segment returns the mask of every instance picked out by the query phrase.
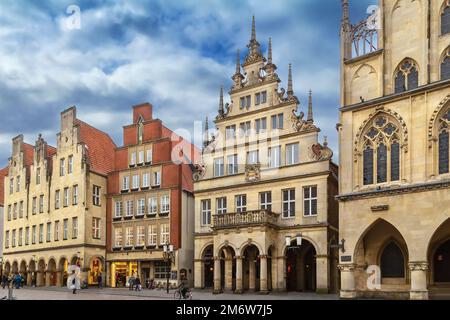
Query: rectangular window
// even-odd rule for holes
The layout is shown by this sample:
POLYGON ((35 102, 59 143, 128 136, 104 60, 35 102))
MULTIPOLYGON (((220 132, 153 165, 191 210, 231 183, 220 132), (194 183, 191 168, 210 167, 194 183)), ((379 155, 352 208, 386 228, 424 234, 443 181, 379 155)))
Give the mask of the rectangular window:
POLYGON ((136 152, 132 152, 131 155, 130 164, 131 166, 135 166, 136 164, 136 152))
POLYGON ((227 126, 226 129, 226 138, 227 140, 232 139, 234 139, 236 136, 236 125, 230 125, 232 126, 227 126))
POLYGON ((262 91, 264 92, 256 93, 255 96, 255 105, 263 104, 266 103, 267 99, 267 91, 262 91))
POLYGON ((291 165, 300 163, 299 162, 299 144, 297 143, 293 144, 286 145, 286 165, 291 165))
POLYGON ((19 218, 23 218, 24 204, 24 202, 22 201, 20 201, 19 206, 19 218))
POLYGON ((284 190, 283 193, 283 218, 291 218, 295 217, 295 189, 291 189, 289 190, 284 190))
POLYGON ((148 228, 148 245, 151 246, 156 246, 157 244, 157 226, 155 225, 149 225, 148 228))
POLYGON ((167 274, 170 273, 171 269, 171 267, 167 265, 167 263, 163 261, 155 261, 154 266, 155 264, 155 270, 154 275, 155 279, 165 279, 167 278, 167 274))
POLYGON ((161 227, 161 245, 162 245, 166 244, 170 242, 170 235, 169 228, 169 224, 161 224, 160 229, 161 227))
POLYGON ((25 228, 25 246, 29 245, 29 234, 30 230, 28 226, 25 228))
POLYGON ((21 186, 21 177, 19 176, 17 176, 16 181, 16 192, 20 192, 21 186))
POLYGON ((40 195, 39 202, 39 213, 43 213, 44 211, 44 195, 40 195))
POLYGON ((60 190, 56 190, 55 195, 55 209, 59 209, 60 207, 60 190))
POLYGON ((146 162, 148 163, 152 163, 152 149, 150 149, 146 151, 146 162))
POLYGON ((47 225, 47 229, 46 242, 50 242, 51 240, 51 222, 48 222, 47 225))
POLYGON ((37 197, 33 197, 32 202, 32 213, 34 216, 37 212, 37 197))
POLYGON ((11 232, 7 231, 5 233, 5 248, 9 248, 10 242, 10 233, 11 232))
POLYGON ((127 227, 126 230, 126 237, 125 246, 127 247, 131 247, 133 246, 134 238, 134 232, 133 227, 127 227))
POLYGON ((203 226, 207 226, 211 225, 211 200, 207 199, 209 200, 202 200, 201 203, 201 222, 203 226))
POLYGON ((94 185, 93 188, 93 205, 98 206, 100 206, 100 192, 101 188, 98 186, 94 185))
POLYGON ((123 232, 122 228, 116 228, 114 231, 114 247, 117 248, 121 248, 123 244, 123 232))
POLYGON ((22 246, 23 242, 22 244, 23 238, 23 228, 19 228, 18 241, 18 246, 22 246))
POLYGON ((41 224, 39 226, 39 243, 43 243, 44 239, 44 226, 45 225, 41 224))
POLYGON ((259 119, 256 119, 255 122, 255 129, 257 134, 266 132, 267 128, 267 118, 263 118, 259 119))
POLYGON ((151 215, 156 215, 157 213, 157 199, 156 197, 152 197, 148 199, 148 214, 151 215))
POLYGON ((255 164, 259 163, 259 151, 257 150, 253 151, 249 151, 247 154, 247 164, 255 164))
POLYGON ((60 176, 64 176, 65 174, 65 159, 63 158, 61 159, 60 160, 60 176))
POLYGON ((59 221, 55 221, 54 230, 54 239, 55 241, 59 241, 59 221))
POLYGON ((14 190, 14 179, 12 179, 14 178, 10 179, 10 183, 9 187, 10 195, 13 194, 14 190))
POLYGON ((220 158, 218 158, 214 159, 214 177, 220 177, 224 175, 224 158, 222 157, 220 158))
POLYGON ((238 156, 236 153, 235 155, 231 155, 227 156, 227 171, 228 175, 238 174, 238 156))
POLYGON ((73 188, 73 194, 72 205, 78 205, 78 185, 74 185, 73 188))
POLYGON ((12 232, 12 247, 15 247, 16 245, 16 232, 15 228, 12 232))
POLYGON ((14 203, 13 208, 13 219, 16 220, 17 218, 17 203, 14 203))
POLYGON ((143 188, 147 188, 150 187, 150 180, 149 173, 144 173, 142 177, 143 177, 142 186, 143 188))
POLYGON ((279 168, 281 165, 281 146, 276 146, 278 147, 273 147, 269 148, 269 152, 268 156, 269 160, 269 168, 279 168))
POLYGON ((313 216, 317 215, 317 188, 316 186, 312 186, 310 187, 306 187, 302 190, 304 190, 304 215, 307 216, 313 216))
POLYGON ((101 239, 100 227, 101 219, 99 218, 95 218, 95 216, 92 220, 92 231, 93 239, 101 239))
POLYGON ((261 93, 256 93, 255 96, 255 106, 259 105, 261 102, 261 93))
POLYGON ((239 213, 246 212, 247 210, 246 206, 247 204, 247 199, 246 195, 237 195, 235 201, 236 199, 236 211, 239 213))
POLYGON ((73 172, 73 157, 72 155, 68 157, 68 174, 72 174, 73 172))
POLYGON ((133 216, 133 201, 131 200, 127 200, 126 203, 126 217, 130 217, 133 216))
POLYGON ((116 201, 115 204, 115 213, 114 217, 117 218, 121 218, 122 216, 122 202, 120 201, 116 201))
POLYGON ((161 184, 161 172, 159 171, 153 173, 153 186, 156 187, 160 186, 161 184))
POLYGON ((10 204, 8 207, 8 221, 11 221, 12 219, 12 207, 10 204))
POLYGON ((145 227, 143 226, 137 226, 136 246, 141 247, 145 246, 145 227))
POLYGON ((276 130, 277 129, 281 130, 282 128, 283 130, 283 114, 277 114, 279 115, 275 115, 271 116, 272 125, 272 129, 276 130))
POLYGON ((377 183, 383 183, 387 182, 387 148, 384 144, 380 144, 377 149, 377 183))
POLYGON ((40 168, 37 168, 36 171, 36 184, 38 185, 40 184, 41 172, 40 168))
POLYGON ((249 137, 251 132, 251 122, 249 121, 245 122, 240 124, 240 131, 239 135, 241 138, 245 136, 245 137, 249 137))
POLYGON ((261 91, 261 104, 263 104, 267 102, 267 91, 263 91, 262 93, 261 91))
POLYGON ((73 217, 72 220, 72 239, 76 239, 78 236, 78 219, 77 217, 73 217))
POLYGON ((260 206, 261 210, 265 210, 272 211, 272 196, 271 192, 261 192, 260 195, 260 206))
POLYGON ((129 190, 130 185, 129 184, 129 176, 124 176, 122 182, 122 190, 125 191, 129 190))
POLYGON ((138 175, 133 175, 132 180, 132 190, 135 190, 139 189, 140 185, 140 176, 138 175))
POLYGON ((67 240, 68 238, 68 219, 64 219, 63 222, 63 240, 67 240))
POLYGON ((226 214, 227 210, 227 199, 226 197, 216 198, 216 213, 219 214, 226 214))
POLYGON ((33 226, 32 227, 32 244, 36 244, 36 225, 35 225, 33 226))
POLYGON ((145 214, 145 198, 143 199, 138 199, 137 202, 137 216, 144 216, 145 214))
MULTIPOLYGON (((439 149, 438 153, 439 165, 439 174, 445 174, 450 172, 449 167, 449 133, 448 131, 444 131, 439 134, 439 149)), ((399 162, 399 160, 396 161, 399 162)))
POLYGON ((64 207, 68 207, 69 205, 69 188, 64 188, 64 200, 63 205, 64 207))
POLYGON ((142 150, 143 151, 139 151, 138 158, 138 164, 143 164, 144 162, 144 151, 142 150))
POLYGON ((160 214, 169 214, 170 212, 170 196, 168 195, 163 195, 161 198, 161 207, 160 214))

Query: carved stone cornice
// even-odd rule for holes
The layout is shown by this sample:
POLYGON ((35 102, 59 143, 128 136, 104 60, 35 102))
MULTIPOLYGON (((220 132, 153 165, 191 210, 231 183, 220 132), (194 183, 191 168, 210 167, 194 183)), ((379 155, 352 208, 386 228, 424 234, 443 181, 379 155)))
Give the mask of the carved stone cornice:
POLYGON ((341 272, 353 272, 357 269, 357 265, 355 264, 340 264, 339 263, 338 268, 341 272))
POLYGON ((427 271, 429 270, 429 266, 428 262, 424 261, 420 261, 416 262, 412 262, 408 263, 409 270, 414 271, 427 271))

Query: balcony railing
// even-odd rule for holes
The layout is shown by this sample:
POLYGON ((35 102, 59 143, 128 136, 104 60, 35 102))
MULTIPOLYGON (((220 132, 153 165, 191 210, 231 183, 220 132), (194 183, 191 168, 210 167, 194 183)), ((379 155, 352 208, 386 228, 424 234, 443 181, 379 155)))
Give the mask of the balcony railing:
POLYGON ((253 211, 249 211, 237 213, 230 213, 214 215, 213 218, 213 229, 223 229, 235 227, 242 227, 256 225, 276 225, 279 216, 280 215, 267 210, 255 210, 253 211))

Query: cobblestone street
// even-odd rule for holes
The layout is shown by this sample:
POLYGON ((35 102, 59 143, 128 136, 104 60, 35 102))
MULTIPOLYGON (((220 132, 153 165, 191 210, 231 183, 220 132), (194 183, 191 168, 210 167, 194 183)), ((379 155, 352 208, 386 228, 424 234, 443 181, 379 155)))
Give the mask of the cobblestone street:
MULTIPOLYGON (((18 290, 14 289, 13 296, 20 300, 169 300, 173 299, 174 291, 171 290, 169 294, 162 290, 144 290, 139 292, 131 291, 127 289, 113 289, 109 288, 101 289, 93 288, 81 290, 75 295, 69 290, 65 288, 23 288, 18 290)), ((338 300, 338 295, 320 295, 312 293, 275 293, 267 295, 253 294, 248 294, 238 295, 231 293, 226 293, 218 295, 213 295, 210 291, 202 290, 193 290, 193 300, 338 300)), ((0 298, 8 295, 8 289, 0 289, 0 298)))

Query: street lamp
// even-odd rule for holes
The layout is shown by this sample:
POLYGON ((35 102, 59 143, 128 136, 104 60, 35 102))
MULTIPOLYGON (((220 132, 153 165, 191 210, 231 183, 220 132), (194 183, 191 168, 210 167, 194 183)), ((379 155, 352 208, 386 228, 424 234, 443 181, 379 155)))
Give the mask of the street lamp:
POLYGON ((292 246, 291 244, 292 240, 292 237, 289 235, 285 237, 286 245, 287 249, 295 249, 300 248, 300 247, 302 243, 302 234, 300 233, 298 234, 297 234, 295 238, 296 238, 296 246, 292 246))
POLYGON ((163 245, 163 258, 164 260, 167 264, 167 294, 169 294, 169 283, 171 268, 172 261, 174 257, 174 247, 172 244, 166 243, 167 244, 163 245))

